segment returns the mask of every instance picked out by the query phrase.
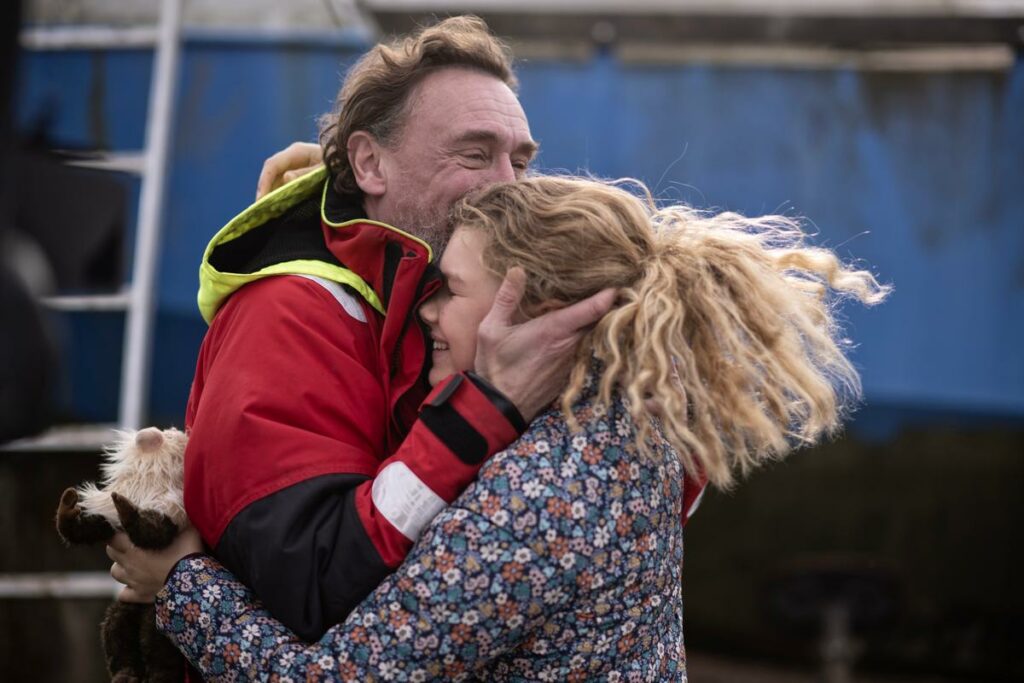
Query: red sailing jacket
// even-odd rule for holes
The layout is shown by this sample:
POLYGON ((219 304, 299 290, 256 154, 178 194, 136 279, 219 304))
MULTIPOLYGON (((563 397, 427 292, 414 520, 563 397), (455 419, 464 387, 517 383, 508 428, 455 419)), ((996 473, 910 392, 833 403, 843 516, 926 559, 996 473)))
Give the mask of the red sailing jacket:
POLYGON ((203 267, 216 269, 220 299, 208 309, 213 320, 201 348, 185 420, 190 436, 185 459, 185 506, 191 520, 224 565, 255 590, 271 612, 303 639, 315 640, 346 614, 403 560, 425 524, 469 485, 486 459, 515 440, 526 425, 510 402, 472 373, 451 376, 427 395, 425 379, 426 340, 414 311, 439 284, 426 244, 389 226, 362 219, 324 186, 322 208, 318 186, 306 181, 306 190, 275 193, 256 219, 245 213, 228 225, 208 247, 203 267))

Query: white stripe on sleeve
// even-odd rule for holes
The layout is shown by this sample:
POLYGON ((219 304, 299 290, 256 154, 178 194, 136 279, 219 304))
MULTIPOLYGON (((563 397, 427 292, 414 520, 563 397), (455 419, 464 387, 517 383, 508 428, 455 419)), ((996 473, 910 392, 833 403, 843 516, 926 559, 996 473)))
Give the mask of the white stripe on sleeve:
POLYGON ((372 500, 379 512, 408 539, 415 541, 428 523, 447 506, 446 502, 431 489, 402 461, 394 461, 379 472, 372 486, 372 500))

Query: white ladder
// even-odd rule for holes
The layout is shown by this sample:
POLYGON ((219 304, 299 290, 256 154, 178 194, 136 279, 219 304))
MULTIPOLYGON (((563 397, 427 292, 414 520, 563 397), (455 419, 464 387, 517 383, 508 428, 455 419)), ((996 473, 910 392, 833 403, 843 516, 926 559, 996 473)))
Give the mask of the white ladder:
MULTIPOLYGON (((50 297, 43 300, 48 307, 63 311, 125 311, 125 325, 117 427, 130 430, 141 427, 148 393, 154 311, 154 284, 177 73, 179 64, 182 0, 161 0, 159 23, 154 27, 115 28, 111 27, 70 27, 26 29, 21 32, 21 45, 27 49, 38 50, 154 48, 154 62, 148 102, 144 149, 138 152, 112 153, 73 164, 95 168, 133 173, 142 176, 131 280, 113 294, 50 297)), ((112 425, 74 425, 54 428, 41 435, 5 444, 0 450, 18 451, 95 449, 111 440, 112 425)))
MULTIPOLYGON (((50 308, 65 311, 122 311, 126 314, 118 426, 126 430, 141 427, 148 387, 153 319, 155 269, 176 82, 179 61, 182 0, 162 0, 158 27, 150 28, 113 28, 75 27, 22 30, 21 46, 37 50, 154 48, 154 64, 149 96, 144 150, 133 153, 112 153, 75 164, 141 175, 140 197, 131 281, 115 294, 52 297, 43 301, 50 308)), ((0 599, 83 598, 114 598, 121 587, 105 572, 32 572, 16 574, 0 574, 0 599)), ((111 440, 111 425, 80 425, 53 429, 40 436, 12 442, 0 448, 7 451, 42 451, 95 450, 111 440)))

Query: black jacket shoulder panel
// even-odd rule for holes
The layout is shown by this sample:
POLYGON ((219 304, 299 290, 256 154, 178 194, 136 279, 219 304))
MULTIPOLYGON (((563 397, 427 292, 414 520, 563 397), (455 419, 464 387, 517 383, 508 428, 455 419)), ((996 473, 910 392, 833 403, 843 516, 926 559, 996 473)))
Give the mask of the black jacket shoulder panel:
POLYGON ((222 535, 215 551, 218 560, 254 591, 272 615, 305 641, 317 641, 330 627, 342 621, 391 571, 380 557, 361 523, 355 505, 356 488, 369 477, 353 474, 331 474, 312 478, 278 491, 249 505, 233 518, 222 535))

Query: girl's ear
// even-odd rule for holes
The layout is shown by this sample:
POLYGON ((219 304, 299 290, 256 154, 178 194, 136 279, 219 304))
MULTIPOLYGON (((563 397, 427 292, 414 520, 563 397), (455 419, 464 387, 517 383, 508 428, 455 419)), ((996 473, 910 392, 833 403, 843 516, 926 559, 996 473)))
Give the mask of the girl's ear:
POLYGON ((350 165, 352 169, 356 183, 366 196, 378 197, 384 194, 387 184, 387 178, 383 163, 382 147, 376 139, 369 133, 365 131, 356 131, 349 136, 347 150, 350 165))

